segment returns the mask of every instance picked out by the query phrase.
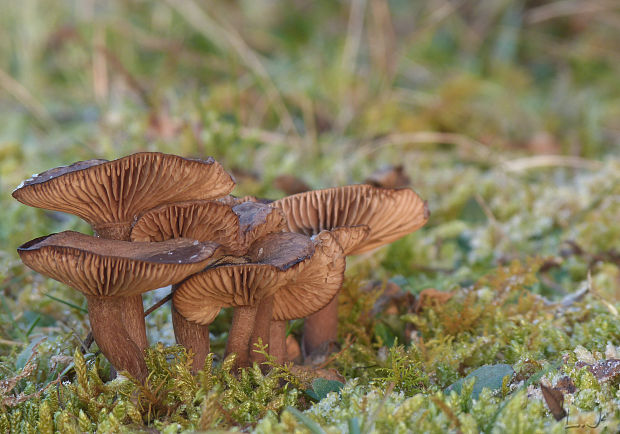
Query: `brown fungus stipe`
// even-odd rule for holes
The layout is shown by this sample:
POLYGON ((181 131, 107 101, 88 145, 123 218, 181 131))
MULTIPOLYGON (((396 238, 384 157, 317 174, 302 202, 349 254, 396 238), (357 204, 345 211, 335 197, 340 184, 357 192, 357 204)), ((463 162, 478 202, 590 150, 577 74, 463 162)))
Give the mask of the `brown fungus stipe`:
MULTIPOLYGON (((271 206, 281 209, 285 214, 289 230, 313 236, 323 230, 360 225, 367 225, 370 231, 365 239, 356 244, 352 239, 344 250, 346 255, 363 253, 396 240, 422 227, 427 221, 430 214, 426 204, 412 189, 388 189, 365 185, 351 185, 307 192, 285 197, 272 203, 271 206)), ((326 342, 337 338, 337 296, 326 307, 306 319, 304 327, 304 336, 303 349, 305 354, 310 354, 326 342)))
MULTIPOLYGON (((137 215, 146 210, 168 202, 201 199, 214 199, 227 195, 234 186, 234 181, 221 165, 209 157, 205 160, 188 159, 173 155, 154 152, 142 152, 111 161, 98 159, 78 162, 71 165, 51 169, 23 182, 12 194, 14 198, 26 205, 73 214, 87 221, 100 238, 128 241, 130 232, 137 215)), ((124 327, 137 346, 143 350, 149 345, 146 335, 142 297, 138 295, 125 298, 123 305, 118 308, 122 311, 123 320, 119 327, 124 327)))
MULTIPOLYGON (((250 360, 249 347, 260 302, 274 294, 306 265, 307 259, 313 255, 315 246, 309 238, 300 234, 283 232, 267 235, 253 243, 245 257, 227 257, 203 271, 192 276, 178 285, 173 297, 174 308, 188 320, 204 325, 210 324, 222 307, 235 307, 225 354, 237 353, 236 365, 240 368, 249 366, 250 360)), ((271 319, 271 312, 265 312, 267 319, 271 319)))
MULTIPOLYGON (((226 254, 240 257, 246 254, 252 243, 257 239, 270 233, 282 231, 286 225, 281 211, 260 203, 250 202, 240 202, 229 196, 232 200, 222 201, 195 201, 167 204, 148 211, 139 217, 131 232, 131 239, 137 241, 158 241, 178 237, 185 237, 204 241, 208 240, 218 242, 226 254)), ((210 349, 210 342, 208 325, 219 311, 219 307, 214 313, 214 317, 201 324, 189 321, 180 314, 173 303, 172 310, 173 328, 177 342, 194 353, 192 370, 196 372, 203 367, 204 361, 210 349)), ((241 257, 235 260, 245 262, 241 257)), ((173 291, 177 289, 175 284, 173 291)))
POLYGON ((34 239, 19 247, 18 252, 24 264, 38 272, 66 284, 83 293, 88 301, 89 318, 94 337, 101 350, 115 368, 127 371, 141 381, 145 380, 147 372, 141 349, 133 340, 122 326, 123 318, 122 306, 128 298, 156 288, 176 283, 202 269, 219 256, 218 244, 185 239, 178 239, 161 242, 145 243, 102 239, 70 231, 34 239))

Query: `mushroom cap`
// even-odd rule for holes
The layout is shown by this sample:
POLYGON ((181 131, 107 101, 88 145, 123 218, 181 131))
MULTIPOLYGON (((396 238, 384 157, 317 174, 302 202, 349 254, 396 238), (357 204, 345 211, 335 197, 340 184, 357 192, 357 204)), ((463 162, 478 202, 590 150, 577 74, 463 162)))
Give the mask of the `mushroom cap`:
POLYGON ((91 160, 78 162, 69 166, 55 168, 34 176, 17 187, 12 194, 14 198, 26 205, 74 214, 90 223, 97 232, 108 233, 108 227, 121 224, 129 227, 136 215, 143 211, 167 202, 201 199, 212 199, 225 195, 231 191, 234 186, 234 181, 221 165, 210 157, 205 160, 192 160, 173 155, 153 152, 144 152, 127 156, 113 161, 99 160, 91 160))
MULTIPOLYGON (((272 318, 276 321, 303 318, 318 311, 327 305, 338 292, 343 283, 346 261, 343 249, 338 241, 338 237, 330 231, 323 231, 312 238, 315 245, 315 252, 312 257, 307 259, 299 270, 275 295, 272 313, 272 318)), ((352 228, 342 228, 339 229, 340 235, 352 228)))
POLYGON ((213 241, 223 246, 228 253, 234 255, 244 255, 253 241, 269 233, 282 231, 285 227, 285 220, 281 211, 263 204, 252 202, 245 202, 231 207, 217 201, 191 201, 178 203, 166 204, 150 210, 141 215, 132 228, 131 241, 161 241, 172 238, 184 237, 204 241, 213 241))
POLYGON ((387 189, 361 184, 312 191, 285 197, 270 204, 282 209, 286 217, 289 230, 309 235, 316 234, 323 230, 329 230, 344 226, 367 225, 370 229, 370 233, 364 242, 349 252, 349 254, 359 254, 391 242, 422 227, 427 221, 430 215, 426 203, 412 189, 387 189))
POLYGON ((352 252, 366 240, 371 232, 369 225, 357 225, 355 226, 345 226, 337 227, 329 231, 340 245, 346 257, 352 252))
POLYGON ((174 306, 186 319, 202 324, 210 324, 222 307, 255 305, 264 298, 273 294, 292 278, 315 252, 315 245, 310 238, 300 234, 284 232, 266 235, 252 244, 246 257, 225 257, 203 271, 192 276, 180 284, 173 295, 174 306))
POLYGON ((71 231, 67 231, 38 238, 25 243, 17 249, 24 264, 38 272, 68 285, 87 295, 98 296, 133 296, 147 291, 179 282, 191 274, 196 273, 220 256, 219 245, 211 242, 203 242, 182 238, 155 243, 132 242, 102 239, 71 231))
POLYGON ((231 195, 227 195, 220 198, 216 199, 217 202, 227 205, 232 206, 238 205, 245 202, 260 202, 256 197, 247 195, 242 197, 238 197, 231 195))

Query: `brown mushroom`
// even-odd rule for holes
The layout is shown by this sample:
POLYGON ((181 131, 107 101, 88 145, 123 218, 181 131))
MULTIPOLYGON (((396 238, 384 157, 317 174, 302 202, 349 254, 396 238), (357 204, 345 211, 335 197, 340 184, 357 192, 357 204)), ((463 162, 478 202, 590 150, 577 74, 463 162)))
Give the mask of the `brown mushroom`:
MULTIPOLYGON (((203 160, 192 160, 173 155, 151 152, 142 152, 111 161, 98 159, 78 162, 68 166, 55 168, 34 176, 21 184, 12 194, 15 199, 30 206, 74 214, 90 223, 97 237, 127 241, 136 216, 145 210, 173 201, 217 198, 228 194, 234 186, 234 181, 221 165, 210 158, 203 160)), ((138 295, 126 299, 122 307, 124 327, 141 350, 148 346, 145 327, 142 297, 138 295)))
POLYGON ((219 256, 218 244, 185 239, 178 239, 155 243, 131 242, 101 239, 72 231, 68 231, 35 239, 19 247, 18 252, 24 264, 45 275, 66 284, 83 293, 87 298, 90 323, 95 340, 104 354, 117 369, 126 370, 140 380, 145 380, 147 372, 142 352, 122 325, 124 319, 122 309, 126 299, 149 290, 175 283, 200 270, 219 256))
POLYGON ((98 236, 109 239, 128 240, 132 225, 137 215, 144 211, 165 203, 189 200, 218 198, 230 192, 234 186, 234 181, 214 159, 198 160, 187 159, 174 155, 151 152, 143 152, 124 157, 113 161, 99 160, 82 161, 68 166, 55 168, 34 176, 14 190, 13 197, 26 205, 74 214, 89 222, 98 236))
POLYGON ((255 240, 269 233, 282 231, 285 226, 284 217, 280 210, 255 202, 243 202, 232 206, 216 201, 188 201, 161 205, 142 214, 133 226, 130 237, 131 241, 160 241, 173 238, 184 237, 204 241, 213 241, 221 244, 227 254, 238 256, 244 255, 255 240))
MULTIPOLYGON (((269 342, 269 352, 280 363, 286 362, 286 325, 289 320, 307 317, 327 305, 337 293, 341 286, 344 278, 345 262, 344 252, 338 240, 338 234, 343 238, 347 237, 346 233, 353 233, 352 237, 358 237, 361 232, 367 234, 367 227, 357 227, 339 229, 336 234, 324 230, 312 239, 316 249, 314 253, 281 289, 272 296, 273 304, 271 316, 258 317, 253 335, 252 342, 257 342, 259 337, 265 342, 269 342)), ((253 353, 252 360, 261 362, 263 358, 253 353)))
POLYGON ((404 170, 404 165, 397 165, 395 166, 390 166, 377 170, 367 177, 364 183, 372 185, 376 187, 391 188, 400 188, 409 186, 411 182, 404 170))
MULTIPOLYGON (((158 241, 178 237, 217 242, 227 254, 238 256, 246 254, 253 241, 269 233, 282 231, 285 224, 281 211, 260 203, 250 202, 242 202, 231 206, 219 201, 195 201, 167 204, 148 211, 139 217, 132 230, 130 238, 134 241, 158 241)), ((173 328, 177 342, 194 353, 193 366, 194 373, 201 368, 209 351, 209 334, 208 325, 203 325, 188 321, 172 305, 173 328)), ((173 286, 173 292, 177 287, 173 286)))
POLYGON ((206 325, 210 324, 222 307, 234 307, 233 319, 226 348, 226 354, 237 353, 236 367, 247 367, 250 361, 249 346, 260 301, 276 292, 304 266, 307 258, 311 257, 315 248, 314 243, 308 237, 298 234, 285 232, 266 235, 253 243, 245 257, 226 257, 217 263, 198 273, 178 285, 173 297, 174 306, 187 320, 206 325))
MULTIPOLYGON (((344 249, 346 255, 363 253, 393 241, 422 227, 430 217, 426 203, 412 189, 387 189, 364 185, 351 185, 321 190, 317 190, 286 197, 272 203, 271 206, 281 208, 285 214, 289 230, 310 235, 316 234, 323 230, 330 230, 335 228, 359 225, 367 225, 370 229, 368 236, 357 244, 352 238, 344 249)), ((337 296, 325 308, 307 318, 305 323, 303 349, 308 355, 327 340, 335 340, 337 336, 337 296)))

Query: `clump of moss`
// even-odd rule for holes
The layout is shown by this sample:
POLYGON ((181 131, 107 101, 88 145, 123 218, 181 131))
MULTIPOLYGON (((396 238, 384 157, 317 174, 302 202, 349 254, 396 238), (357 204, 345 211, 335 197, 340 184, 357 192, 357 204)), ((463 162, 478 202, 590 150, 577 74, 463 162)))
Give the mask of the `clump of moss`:
MULTIPOLYGON (((3 397, 3 404, 0 414, 0 426, 4 432, 29 432, 35 430, 43 433, 62 432, 111 432, 130 431, 147 426, 163 429, 198 430, 238 427, 249 428, 269 412, 279 413, 287 406, 303 407, 307 401, 293 384, 304 385, 303 379, 297 379, 287 368, 275 366, 268 374, 263 374, 258 365, 242 371, 237 376, 233 371, 234 357, 229 357, 217 366, 213 362, 213 354, 208 358, 197 379, 190 373, 191 359, 180 346, 166 347, 160 344, 147 350, 146 357, 149 375, 144 385, 132 378, 121 377, 109 382, 103 382, 99 358, 85 359, 81 351, 76 349, 73 359, 73 372, 69 381, 65 380, 54 388, 46 387, 44 393, 35 393, 33 382, 22 391, 29 399, 16 402, 3 397)), ((21 380, 32 374, 32 368, 24 369, 21 380)))

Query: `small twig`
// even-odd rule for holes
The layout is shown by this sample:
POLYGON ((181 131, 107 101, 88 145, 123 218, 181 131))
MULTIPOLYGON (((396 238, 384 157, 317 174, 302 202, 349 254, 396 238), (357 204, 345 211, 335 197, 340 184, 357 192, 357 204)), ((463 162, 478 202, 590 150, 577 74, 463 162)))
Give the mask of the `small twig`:
POLYGON ((342 68, 348 72, 353 72, 355 69, 356 58, 360 48, 364 24, 364 18, 367 0, 353 0, 351 3, 350 12, 347 30, 347 34, 342 57, 342 68))
POLYGON ((89 352, 90 345, 94 342, 92 331, 89 331, 89 332, 84 340, 82 340, 76 331, 71 327, 67 326, 71 331, 71 332, 74 337, 79 343, 82 350, 82 354, 85 354, 89 352))
POLYGON ((160 300, 151 307, 144 312, 144 317, 148 316, 151 313, 157 309, 170 300, 171 300, 173 296, 173 292, 170 292, 169 294, 160 300))
POLYGON ((27 344, 25 343, 16 341, 8 340, 0 338, 0 344, 4 345, 19 346, 24 346, 27 344))
POLYGON ((475 201, 476 201, 491 224, 496 224, 497 220, 494 215, 488 204, 487 204, 482 196, 478 193, 477 192, 474 196, 475 201))
POLYGON ((89 351, 90 349, 90 347, 94 341, 94 337, 92 333, 92 331, 90 331, 82 343, 82 346, 85 351, 85 353, 89 351))
POLYGON ((410 266, 412 270, 424 272, 433 273, 452 274, 457 271, 455 268, 439 267, 428 266, 416 264, 411 263, 410 266))
POLYGON ((536 24, 552 19, 576 15, 593 14, 615 9, 619 5, 614 1, 610 2, 604 1, 592 1, 588 2, 569 0, 564 0, 543 4, 540 6, 530 9, 525 15, 525 20, 527 24, 536 24))
POLYGON ((221 49, 225 49, 225 46, 231 47, 242 62, 259 80, 265 89, 267 95, 273 104, 280 117, 282 123, 288 131, 299 136, 292 117, 285 104, 281 94, 259 56, 245 41, 237 30, 231 25, 227 23, 220 24, 208 14, 195 2, 191 0, 167 0, 168 5, 174 10, 198 32, 221 49))
POLYGON ((587 285, 589 289, 590 294, 599 300, 610 312, 614 317, 618 317, 619 313, 615 306, 610 302, 603 297, 596 289, 593 283, 591 273, 589 269, 587 277, 587 285))
POLYGON ((345 346, 339 351, 333 354, 329 357, 322 363, 317 366, 316 365, 316 369, 321 369, 325 367, 334 360, 346 350, 352 346, 355 341, 355 339, 350 337, 352 336, 351 335, 347 335, 345 339, 345 346))
POLYGON ((126 80, 128 85, 135 91, 145 105, 152 109, 156 106, 154 103, 148 92, 135 77, 131 74, 114 53, 113 53, 104 46, 99 45, 94 48, 102 54, 105 59, 109 62, 111 67, 115 69, 126 80))
POLYGON ((392 134, 374 141, 359 150, 358 157, 362 158, 372 154, 385 147, 397 147, 415 144, 424 144, 443 143, 453 145, 469 152, 478 153, 481 157, 490 158, 492 155, 485 145, 471 138, 461 134, 436 132, 432 131, 419 131, 421 132, 401 133, 392 134))
POLYGON ((453 424, 457 432, 461 432, 461 424, 458 418, 449 406, 440 399, 435 396, 431 396, 431 400, 447 417, 453 424))
POLYGON ((568 167, 578 169, 597 170, 603 167, 603 163, 599 161, 586 159, 574 156, 554 155, 537 155, 539 156, 525 157, 503 162, 501 164, 505 171, 510 172, 522 172, 531 169, 549 167, 568 167))
MULTIPOLYGON (((604 418, 602 414, 599 409, 599 416, 598 420, 594 425, 586 424, 574 424, 570 425, 566 424, 564 429, 570 429, 579 428, 583 429, 588 428, 593 429, 598 427, 603 420, 604 418)), ((567 423, 568 421, 568 416, 567 418, 567 423)))
POLYGON ((55 126, 55 121, 45 108, 42 103, 37 100, 28 89, 7 73, 4 70, 0 69, 0 87, 5 89, 10 94, 32 114, 33 116, 44 128, 49 129, 55 126))
POLYGON ((216 401, 215 404, 222 415, 230 425, 234 426, 238 426, 239 425, 232 415, 231 412, 224 408, 220 403, 216 401))

